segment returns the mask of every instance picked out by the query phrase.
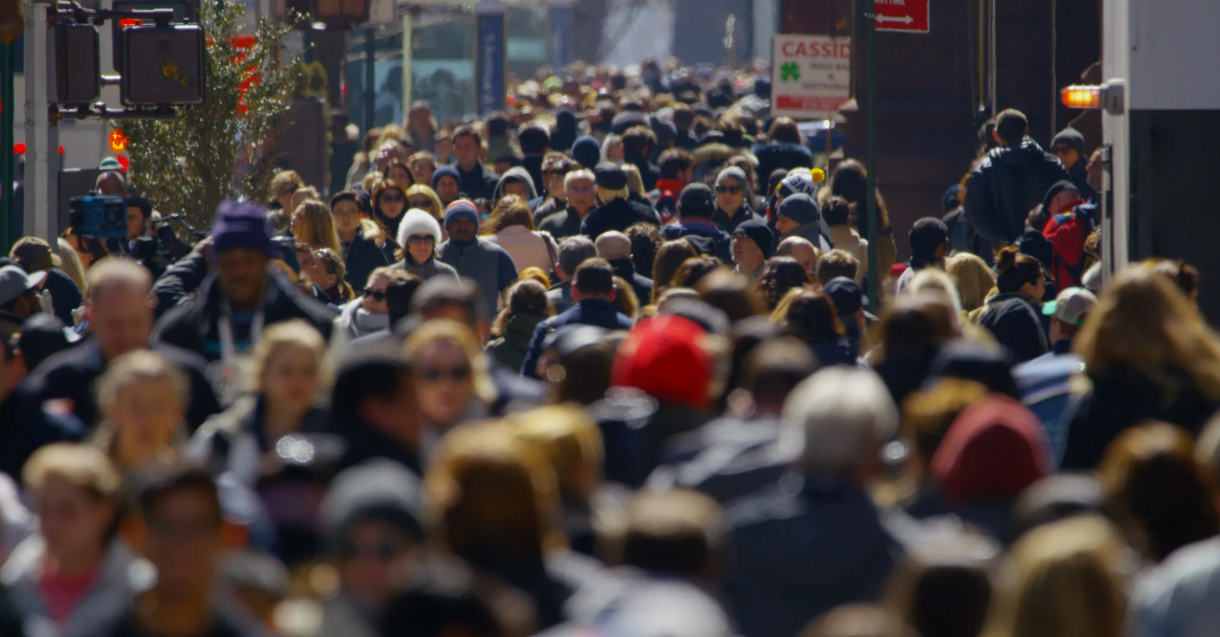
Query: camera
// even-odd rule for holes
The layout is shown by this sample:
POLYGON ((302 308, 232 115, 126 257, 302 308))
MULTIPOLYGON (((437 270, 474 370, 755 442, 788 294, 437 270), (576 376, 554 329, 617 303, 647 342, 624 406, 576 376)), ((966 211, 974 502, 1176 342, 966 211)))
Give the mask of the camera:
POLYGON ((102 239, 126 237, 126 208, 125 199, 113 196, 83 196, 70 199, 69 225, 77 234, 102 239))

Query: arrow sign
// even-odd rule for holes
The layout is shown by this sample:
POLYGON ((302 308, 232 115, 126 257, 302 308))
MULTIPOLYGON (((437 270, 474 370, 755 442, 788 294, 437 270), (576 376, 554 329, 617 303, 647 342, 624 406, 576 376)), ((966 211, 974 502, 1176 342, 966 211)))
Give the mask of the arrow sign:
POLYGON ((929 6, 930 0, 875 0, 875 28, 879 31, 897 31, 913 33, 929 33, 929 6))

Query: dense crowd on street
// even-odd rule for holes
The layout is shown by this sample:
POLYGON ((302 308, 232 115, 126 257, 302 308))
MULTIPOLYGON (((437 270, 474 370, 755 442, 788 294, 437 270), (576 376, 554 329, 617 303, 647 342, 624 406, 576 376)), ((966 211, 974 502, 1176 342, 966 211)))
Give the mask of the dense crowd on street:
POLYGON ((1098 156, 1071 127, 1040 146, 1020 111, 1002 110, 979 131, 979 156, 904 236, 896 236, 881 191, 870 220, 865 165, 816 152, 793 119, 770 115, 768 79, 650 62, 625 70, 576 66, 560 77, 514 85, 507 111, 442 127, 424 102, 411 105, 407 121, 367 131, 342 191, 325 194, 289 169, 275 174, 268 200, 222 203, 205 240, 180 239, 120 170, 102 173, 95 193, 126 198, 126 238, 97 238, 70 227, 54 241, 22 237, 0 265, 0 637, 397 637, 575 635, 623 637, 1203 637, 1220 624, 1220 340, 1197 310, 1199 274, 1189 263, 1159 259, 1102 271, 1098 156))

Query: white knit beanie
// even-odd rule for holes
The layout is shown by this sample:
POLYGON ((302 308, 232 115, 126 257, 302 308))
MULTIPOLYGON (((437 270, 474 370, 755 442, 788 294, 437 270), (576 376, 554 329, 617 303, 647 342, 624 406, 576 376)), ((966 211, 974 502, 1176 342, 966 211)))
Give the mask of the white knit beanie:
POLYGON ((410 236, 422 234, 430 234, 434 237, 435 245, 439 245, 442 240, 441 228, 437 220, 429 213, 420 209, 410 209, 404 215, 399 226, 397 239, 400 246, 406 248, 410 236))

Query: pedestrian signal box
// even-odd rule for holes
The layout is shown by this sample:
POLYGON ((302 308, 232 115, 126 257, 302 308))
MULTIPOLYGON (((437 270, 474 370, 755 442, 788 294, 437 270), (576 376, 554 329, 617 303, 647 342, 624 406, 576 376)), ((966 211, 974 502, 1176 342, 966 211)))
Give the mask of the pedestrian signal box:
POLYGON ((132 26, 123 29, 121 46, 124 50, 120 87, 121 100, 126 105, 182 105, 203 103, 205 94, 204 89, 205 61, 204 52, 205 40, 203 30, 197 25, 175 25, 171 26, 132 26))
POLYGON ((100 95, 100 72, 98 50, 98 35, 93 26, 85 24, 58 23, 51 30, 51 66, 55 71, 54 82, 50 85, 51 101, 68 106, 92 103, 100 95))

